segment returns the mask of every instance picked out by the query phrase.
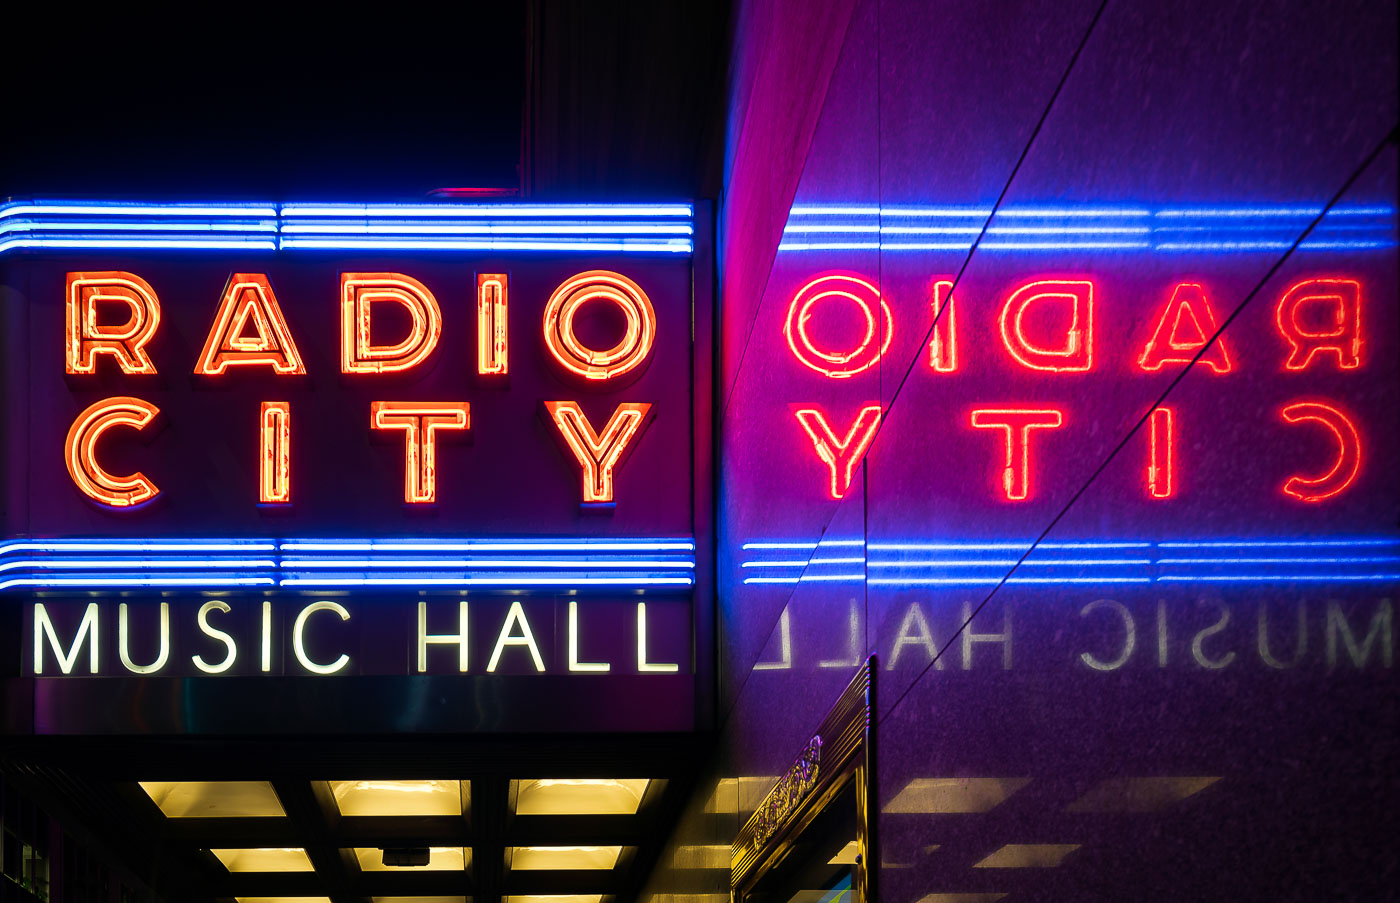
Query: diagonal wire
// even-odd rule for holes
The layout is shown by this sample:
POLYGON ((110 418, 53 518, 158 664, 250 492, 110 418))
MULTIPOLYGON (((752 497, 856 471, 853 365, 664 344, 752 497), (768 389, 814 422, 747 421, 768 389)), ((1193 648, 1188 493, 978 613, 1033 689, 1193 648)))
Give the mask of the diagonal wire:
POLYGON ((1393 127, 1366 156, 1303 231, 1224 320, 1216 330, 1141 416, 1055 516, 1030 546, 976 607, 931 660, 913 679, 887 709, 887 718, 968 627, 975 616, 985 607, 1016 571, 1046 538, 1110 463, 1147 421, 1153 410, 1163 404, 1174 389, 1192 370, 1195 365, 1290 258, 1386 147, 1396 139, 1398 125, 1393 127))
MULTIPOLYGON (((952 298, 958 283, 967 269, 995 214, 1006 198, 1017 174, 1027 158, 1035 141, 1046 122, 1069 77, 1102 16, 1108 4, 1108 0, 1101 0, 1087 26, 1083 35, 1070 58, 1046 105, 1008 177, 978 235, 970 248, 953 281, 948 297, 952 298)), ((882 399, 882 407, 887 410, 891 408, 917 364, 917 356, 904 373, 890 398, 889 404, 885 406, 882 399)), ((946 303, 936 315, 923 341, 918 347, 922 348, 927 345, 937 324, 938 320, 951 305, 946 303)), ((748 680, 751 671, 743 677, 735 688, 733 698, 736 702, 748 680)), ((804 567, 802 572, 784 604, 784 609, 791 603, 791 599, 801 585, 801 578, 808 568, 804 567)), ((864 460, 869 460, 871 449, 879 437, 879 431, 883 426, 883 417, 881 424, 876 427, 876 433, 871 445, 867 450, 864 460)), ((862 463, 862 486, 868 477, 866 471, 862 463)), ((831 521, 830 517, 820 535, 824 537, 831 521)), ((862 497, 862 507, 867 505, 864 491, 862 497)), ((813 552, 814 557, 820 548, 819 544, 813 552)), ((866 594, 868 600, 868 583, 866 583, 866 594)), ((735 385, 737 385, 738 377, 736 372, 735 385)), ((868 572, 868 561, 865 570, 868 572)), ((723 717, 728 717, 726 712, 723 717)), ((747 342, 744 351, 748 347, 747 342)))

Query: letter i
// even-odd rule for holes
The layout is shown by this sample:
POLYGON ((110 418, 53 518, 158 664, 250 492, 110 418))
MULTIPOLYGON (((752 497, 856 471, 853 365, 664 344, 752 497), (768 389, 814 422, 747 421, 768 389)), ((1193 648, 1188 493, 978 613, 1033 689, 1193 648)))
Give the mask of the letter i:
POLYGON ((1149 462, 1147 470, 1147 479, 1149 491, 1152 497, 1162 499, 1173 497, 1176 491, 1175 472, 1175 441, 1174 412, 1171 408, 1159 407, 1152 411, 1149 420, 1149 462))

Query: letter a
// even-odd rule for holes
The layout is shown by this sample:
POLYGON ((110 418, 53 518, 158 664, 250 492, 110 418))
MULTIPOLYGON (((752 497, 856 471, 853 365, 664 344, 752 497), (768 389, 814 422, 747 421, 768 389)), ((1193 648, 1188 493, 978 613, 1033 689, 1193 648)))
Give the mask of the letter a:
MULTIPOLYGON (((1167 363, 1189 364, 1217 331, 1216 320, 1202 285, 1194 283, 1181 283, 1176 286, 1163 311, 1155 330, 1137 361, 1142 370, 1158 371, 1167 363)), ((1232 369, 1223 334, 1202 353, 1198 362, 1207 365, 1216 373, 1228 373, 1232 369)))
POLYGON ((278 374, 298 375, 307 373, 267 277, 263 274, 233 274, 227 283, 214 321, 194 372, 205 375, 221 375, 231 365, 268 365, 278 374))

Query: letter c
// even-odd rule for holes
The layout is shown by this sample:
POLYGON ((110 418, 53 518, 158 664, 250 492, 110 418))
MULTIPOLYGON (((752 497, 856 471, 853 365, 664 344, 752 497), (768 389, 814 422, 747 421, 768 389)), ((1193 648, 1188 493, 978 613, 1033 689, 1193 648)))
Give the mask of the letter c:
POLYGON ((160 411, 155 405, 135 397, 119 396, 98 401, 82 412, 71 426, 65 441, 65 461, 72 480, 84 494, 102 504, 116 508, 124 508, 138 505, 155 497, 161 490, 140 471, 125 477, 114 476, 102 468, 96 460, 96 444, 106 430, 115 426, 127 426, 139 430, 147 426, 160 411))
POLYGON ((1291 476, 1283 485, 1283 492, 1304 502, 1315 503, 1338 495, 1354 482, 1360 470, 1361 458, 1361 446, 1358 432, 1351 418, 1332 405, 1320 402, 1297 402, 1284 407, 1280 413, 1286 422, 1314 421, 1322 424, 1332 431, 1338 444, 1337 458, 1329 471, 1318 477, 1291 476))
POLYGON ((349 661, 349 656, 343 653, 332 663, 324 665, 311 661, 305 651, 303 639, 305 624, 311 614, 323 610, 332 611, 338 614, 343 622, 350 618, 350 613, 342 606, 337 603, 325 600, 321 600, 305 607, 295 619, 293 629, 293 646, 295 655, 300 664, 309 671, 318 674, 332 674, 344 668, 349 661))

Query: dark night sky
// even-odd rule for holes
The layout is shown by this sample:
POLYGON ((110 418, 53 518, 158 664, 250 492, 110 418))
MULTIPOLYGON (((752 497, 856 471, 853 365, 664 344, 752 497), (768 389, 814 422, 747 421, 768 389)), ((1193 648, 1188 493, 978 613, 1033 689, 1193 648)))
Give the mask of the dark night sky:
POLYGON ((156 22, 136 23, 123 14, 97 17, 70 5, 7 35, 5 123, 0 139, 0 197, 228 198, 353 200, 415 198, 443 186, 517 186, 525 65, 524 4, 500 3, 413 18, 397 15, 387 23, 355 7, 322 7, 321 20, 249 14, 244 6, 221 7, 218 18, 195 22, 184 9, 156 22))

